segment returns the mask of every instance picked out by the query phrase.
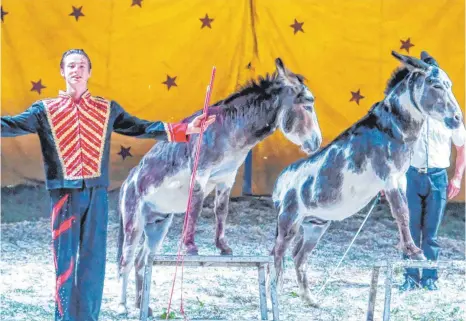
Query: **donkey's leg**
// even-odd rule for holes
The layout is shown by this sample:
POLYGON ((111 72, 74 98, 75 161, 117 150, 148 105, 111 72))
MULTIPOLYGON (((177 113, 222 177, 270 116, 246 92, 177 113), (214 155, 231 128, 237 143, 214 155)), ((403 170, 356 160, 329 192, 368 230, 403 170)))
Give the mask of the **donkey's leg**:
POLYGON ((129 274, 133 266, 134 260, 134 254, 137 247, 143 231, 144 218, 140 217, 142 214, 140 211, 138 201, 136 198, 130 198, 126 197, 124 202, 120 208, 123 221, 124 238, 122 248, 122 255, 119 264, 119 274, 122 280, 121 284, 120 299, 119 305, 117 310, 119 314, 126 314, 127 312, 126 302, 128 279, 129 274))
POLYGON ((198 182, 196 182, 193 191, 191 207, 191 211, 189 211, 189 219, 186 226, 184 242, 186 249, 188 255, 198 255, 198 249, 195 243, 194 239, 196 226, 198 217, 202 209, 205 194, 204 193, 203 186, 198 182))
POLYGON ((400 233, 400 245, 401 249, 409 258, 417 260, 425 260, 425 256, 423 254, 421 249, 416 246, 411 235, 409 227, 409 212, 406 195, 405 188, 406 177, 403 175, 399 182, 393 179, 389 181, 384 191, 385 191, 386 198, 389 203, 392 215, 395 219, 400 233))
POLYGON ((277 235, 274 250, 274 258, 275 272, 274 279, 280 286, 282 285, 283 259, 286 251, 291 241, 293 240, 297 233, 302 219, 298 212, 298 200, 296 190, 293 189, 288 191, 284 198, 278 218, 277 235))
MULTIPOLYGON (((162 244, 168 232, 173 220, 173 214, 156 214, 155 221, 147 224, 144 229, 145 235, 145 240, 144 245, 138 254, 135 261, 136 291, 136 300, 135 304, 136 308, 140 308, 142 297, 143 282, 145 266, 148 262, 147 261, 149 254, 155 254, 159 252, 162 244)), ((152 310, 149 306, 148 316, 152 316, 152 310)), ((154 213, 151 213, 150 216, 153 217, 154 213)))
POLYGON ((297 243, 293 251, 293 257, 297 276, 297 280, 300 291, 300 295, 306 303, 312 306, 318 306, 317 302, 313 298, 309 289, 308 280, 306 272, 307 268, 307 261, 308 257, 330 225, 330 221, 325 222, 321 221, 317 222, 313 221, 306 221, 301 224, 303 231, 302 241, 297 243))
POLYGON ((216 237, 215 241, 216 243, 216 247, 221 250, 221 255, 233 255, 232 249, 228 246, 224 236, 224 232, 229 208, 228 209, 231 187, 226 184, 222 183, 222 184, 217 185, 216 189, 215 206, 214 210, 216 218, 216 237))
POLYGON ((292 254, 293 259, 297 254, 301 248, 304 242, 304 237, 302 233, 303 229, 301 227, 301 232, 297 237, 296 243, 293 249, 292 254))

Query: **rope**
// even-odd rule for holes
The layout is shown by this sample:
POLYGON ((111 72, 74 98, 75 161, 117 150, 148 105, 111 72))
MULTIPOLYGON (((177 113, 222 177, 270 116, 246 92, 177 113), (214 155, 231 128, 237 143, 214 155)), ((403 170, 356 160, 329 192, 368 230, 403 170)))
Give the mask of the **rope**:
POLYGON ((351 248, 353 244, 363 227, 369 216, 378 202, 381 194, 379 193, 376 198, 371 207, 366 215, 366 216, 362 223, 357 232, 353 238, 349 246, 342 257, 339 262, 325 282, 324 284, 317 293, 318 296, 321 293, 335 273, 338 268, 351 248))
POLYGON ((201 128, 197 143, 196 152, 193 167, 193 171, 191 177, 188 200, 188 203, 181 236, 177 256, 177 264, 175 270, 169 302, 166 317, 168 320, 170 311, 174 289, 176 278, 178 266, 181 258, 181 296, 180 311, 186 321, 183 303, 183 295, 182 291, 184 266, 184 257, 181 253, 185 238, 185 231, 189 217, 189 213, 191 209, 192 196, 194 187, 198 164, 199 160, 200 150, 205 123, 207 119, 207 115, 213 83, 215 76, 216 67, 213 67, 212 72, 210 83, 207 87, 206 96, 203 111, 205 117, 201 122, 201 128))

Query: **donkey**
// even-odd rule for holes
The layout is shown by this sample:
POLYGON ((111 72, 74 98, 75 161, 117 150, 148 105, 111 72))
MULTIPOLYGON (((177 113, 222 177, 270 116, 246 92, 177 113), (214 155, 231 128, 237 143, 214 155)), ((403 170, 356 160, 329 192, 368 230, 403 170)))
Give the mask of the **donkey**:
POLYGON ((273 194, 273 202, 278 211, 277 233, 273 250, 274 260, 274 270, 270 275, 270 281, 282 284, 283 259, 287 248, 292 240, 299 234, 292 252, 300 295, 305 303, 316 306, 316 301, 311 297, 306 274, 306 265, 308 256, 328 228, 331 220, 342 220, 353 215, 367 205, 374 196, 383 191, 389 204, 392 215, 395 219, 400 233, 400 248, 410 259, 425 260, 422 250, 414 244, 409 228, 409 216, 406 195, 406 173, 410 164, 410 156, 415 142, 419 136, 424 120, 427 116, 443 121, 448 128, 457 128, 462 123, 462 114, 451 88, 452 84, 446 73, 440 69, 436 60, 426 52, 422 52, 420 59, 392 52, 393 56, 403 64, 395 70, 385 89, 385 96, 383 100, 374 104, 366 115, 329 144, 311 156, 296 162, 285 168, 277 179, 273 194))
MULTIPOLYGON (((196 180, 194 184, 192 204, 186 229, 184 242, 188 254, 196 255, 198 251, 194 241, 196 220, 201 211, 204 198, 215 188, 215 204, 216 228, 215 243, 222 255, 231 255, 234 251, 228 246, 224 233, 228 209, 230 192, 239 168, 252 148, 278 129, 292 142, 300 147, 307 155, 315 152, 321 145, 322 137, 314 107, 314 98, 310 90, 304 83, 304 77, 292 72, 285 67, 281 59, 276 58, 276 70, 273 74, 247 84, 225 99, 214 104, 208 111, 217 113, 217 122, 209 126, 204 132, 196 180)), ((166 235, 175 213, 185 213, 187 207, 188 191, 196 147, 199 136, 194 134, 188 143, 158 142, 143 158, 138 166, 133 169, 121 187, 119 208, 121 213, 119 251, 119 271, 122 282, 119 313, 126 313, 126 291, 129 272, 135 263, 137 296, 136 307, 140 305, 144 266, 149 253, 157 253, 166 235), (135 250, 144 231, 144 245, 134 260, 135 250)), ((199 111, 183 121, 189 121, 203 111, 199 111)))

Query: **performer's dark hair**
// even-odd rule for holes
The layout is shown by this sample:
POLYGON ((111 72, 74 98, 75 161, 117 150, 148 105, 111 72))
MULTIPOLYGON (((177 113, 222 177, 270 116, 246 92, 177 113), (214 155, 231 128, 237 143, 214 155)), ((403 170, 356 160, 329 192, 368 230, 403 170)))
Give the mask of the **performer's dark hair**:
POLYGON ((74 54, 79 54, 84 56, 87 58, 89 65, 89 70, 93 69, 92 68, 91 61, 89 57, 85 51, 83 50, 85 49, 70 49, 63 53, 60 63, 60 68, 63 68, 64 59, 69 55, 74 54))

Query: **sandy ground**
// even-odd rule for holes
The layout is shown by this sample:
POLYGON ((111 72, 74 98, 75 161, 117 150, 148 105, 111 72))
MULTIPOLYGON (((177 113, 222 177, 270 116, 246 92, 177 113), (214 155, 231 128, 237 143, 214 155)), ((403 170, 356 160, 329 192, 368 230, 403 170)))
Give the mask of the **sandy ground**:
MULTIPOLYGON (((16 221, 8 210, 25 216, 32 205, 46 209, 49 201, 40 190, 25 189, 14 193, 10 190, 2 195, 1 260, 1 310, 0 315, 2 320, 52 320, 54 308, 54 276, 52 256, 50 250, 50 223, 48 217, 40 217, 24 221, 5 223, 5 218, 16 221)), ((293 264, 289 252, 286 257, 284 286, 279 295, 281 320, 365 320, 372 264, 379 260, 398 260, 399 254, 395 247, 398 241, 397 229, 386 204, 376 206, 344 261, 318 298, 321 308, 306 307, 298 296, 293 264)), ((260 320, 257 272, 255 268, 185 268, 183 290, 185 310, 190 319, 260 320)), ((402 294, 396 289, 402 281, 402 272, 399 268, 395 273, 396 283, 393 288, 391 320, 465 320, 465 286, 464 269, 454 270, 440 270, 440 290, 435 292, 420 290, 402 294)), ((231 202, 226 234, 235 255, 267 255, 273 245, 276 215, 268 198, 234 198, 231 202)), ((310 288, 314 294, 319 290, 347 248, 367 213, 368 207, 347 220, 333 223, 316 248, 309 259, 310 288)), ((108 234, 108 260, 103 301, 100 320, 138 320, 138 311, 134 307, 134 274, 131 272, 128 301, 130 311, 128 317, 119 317, 116 312, 119 292, 116 259, 118 224, 115 208, 118 193, 112 193, 108 234)), ((441 260, 464 260, 465 246, 464 204, 449 204, 440 235, 442 249, 441 260)), ((157 318, 167 307, 175 267, 156 267, 154 271, 150 304, 157 318)), ((211 201, 207 200, 198 227, 197 242, 201 255, 218 255, 214 244, 214 220, 211 201)), ((163 254, 176 254, 183 217, 179 216, 175 220, 163 247, 163 254)), ((382 273, 379 282, 375 320, 382 320, 384 286, 382 273)), ((180 288, 178 282, 173 300, 172 309, 179 318, 180 288)))

